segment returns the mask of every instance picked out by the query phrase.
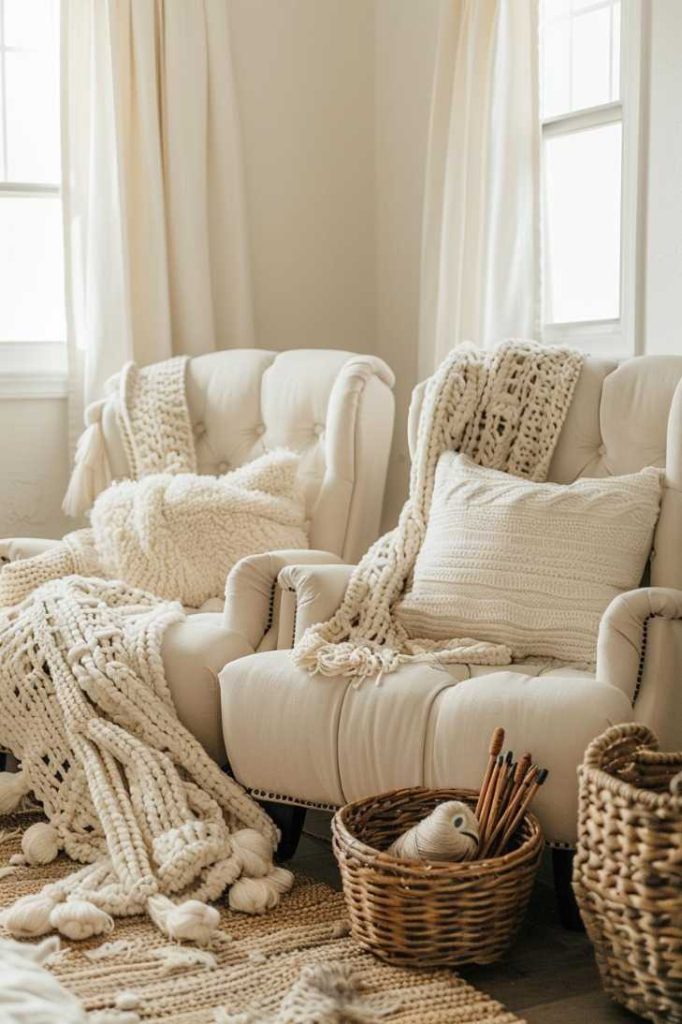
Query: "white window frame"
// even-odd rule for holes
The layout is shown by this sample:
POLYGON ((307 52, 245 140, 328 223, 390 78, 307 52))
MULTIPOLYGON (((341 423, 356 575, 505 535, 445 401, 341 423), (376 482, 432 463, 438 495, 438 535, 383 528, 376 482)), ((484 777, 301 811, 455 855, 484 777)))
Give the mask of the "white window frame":
MULTIPOLYGON (((0 340, 0 399, 44 398, 63 397, 67 392, 67 347, 65 339, 36 341, 26 340, 20 341, 0 340)), ((0 180, 0 203, 5 198, 25 197, 30 198, 42 197, 49 198, 61 197, 61 187, 57 184, 25 182, 7 182, 7 130, 5 109, 3 104, 0 108, 0 129, 3 139, 2 156, 5 163, 0 180)), ((0 48, 4 53, 4 0, 0 0, 0 48)), ((5 61, 0 59, 0 83, 5 96, 5 61)))
MULTIPOLYGON (((644 235, 643 162, 644 106, 642 98, 644 64, 648 54, 648 27, 643 0, 621 0, 620 99, 615 102, 541 119, 541 161, 544 165, 544 139, 603 125, 622 123, 620 294, 620 314, 618 319, 544 323, 545 299, 543 279, 541 336, 545 342, 571 344, 596 356, 623 358, 643 353, 643 241, 644 235)), ((542 237, 542 276, 544 280, 544 223, 542 237)), ((543 165, 541 179, 545 181, 543 165)))

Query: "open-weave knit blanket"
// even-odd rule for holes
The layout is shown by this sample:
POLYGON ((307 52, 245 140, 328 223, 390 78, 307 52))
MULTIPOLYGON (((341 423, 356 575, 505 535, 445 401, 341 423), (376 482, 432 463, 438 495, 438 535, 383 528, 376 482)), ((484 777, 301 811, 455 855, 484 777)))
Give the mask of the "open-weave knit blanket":
POLYGON ((465 344, 451 352, 427 383, 420 414, 416 450, 412 464, 409 498, 403 508, 396 529, 383 536, 369 550, 351 575, 342 603, 329 621, 308 628, 292 653, 294 662, 312 672, 330 676, 378 677, 408 660, 500 665, 512 661, 508 647, 469 638, 453 638, 448 642, 411 638, 392 610, 407 586, 426 531, 437 464, 442 452, 455 450, 466 454, 480 465, 539 481, 545 480, 556 444, 569 407, 582 364, 582 354, 565 348, 540 346, 536 342, 512 340, 487 353, 465 344))
MULTIPOLYGON (((86 867, 36 895, 20 900, 3 916, 6 927, 16 937, 38 936, 55 929, 75 940, 111 931, 114 916, 147 913, 170 938, 208 942, 218 925, 219 913, 206 904, 230 888, 230 905, 246 912, 261 912, 274 905, 293 880, 290 873, 271 865, 276 838, 276 828, 256 803, 217 767, 178 720, 164 676, 160 647, 165 628, 184 615, 179 603, 166 602, 119 579, 96 578, 102 568, 95 530, 74 531, 43 556, 7 565, 0 575, 0 603, 10 610, 0 614, 0 748, 10 749, 21 762, 20 773, 0 773, 0 814, 9 812, 29 791, 42 803, 50 823, 37 823, 25 833, 21 846, 29 863, 48 862, 61 850, 86 867)), ((186 360, 178 359, 141 370, 129 365, 121 376, 117 414, 132 473, 145 481, 180 481, 196 468, 184 383, 186 360)), ((126 489, 113 493, 107 506, 114 534, 126 534, 123 555, 139 554, 161 529, 125 501, 126 489)), ((101 426, 93 412, 75 471, 76 485, 92 497, 101 483, 101 426)), ((286 490, 293 471, 286 459, 275 466, 243 469, 240 484, 265 487, 263 473, 286 490)), ((214 515, 218 480, 204 480, 199 498, 214 515)), ((155 485, 146 511, 156 506, 159 487, 155 485)), ((251 514, 254 499, 247 490, 242 498, 251 514)), ((180 501, 193 499, 180 484, 180 501)))
POLYGON ((276 904, 293 879, 289 872, 271 866, 277 831, 268 817, 240 786, 221 771, 177 718, 164 675, 160 650, 164 629, 183 615, 179 604, 163 603, 120 582, 72 577, 47 583, 11 612, 0 627, 0 746, 10 749, 21 761, 21 772, 0 774, 0 813, 6 813, 30 791, 42 802, 50 824, 37 823, 24 834, 22 847, 29 862, 47 862, 61 850, 86 866, 36 895, 19 900, 4 916, 4 924, 15 937, 39 936, 55 928, 73 940, 112 931, 113 917, 147 913, 170 938, 208 942, 218 925, 219 913, 204 901, 217 899, 229 886, 231 907, 258 913, 276 904))

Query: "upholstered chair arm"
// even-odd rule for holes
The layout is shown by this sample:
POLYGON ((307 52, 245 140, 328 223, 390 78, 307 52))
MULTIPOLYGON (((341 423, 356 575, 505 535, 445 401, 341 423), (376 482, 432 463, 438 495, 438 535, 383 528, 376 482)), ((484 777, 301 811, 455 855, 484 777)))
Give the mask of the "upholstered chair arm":
POLYGON ((275 551, 247 557, 239 561, 229 573, 226 584, 223 622, 225 629, 244 638, 253 651, 270 650, 276 648, 279 632, 280 604, 281 593, 277 585, 278 575, 284 567, 294 564, 344 564, 341 558, 326 551, 297 549, 275 551))
POLYGON ((10 562, 28 558, 41 554, 59 543, 59 540, 40 538, 9 538, 0 541, 0 562, 10 562))
POLYGON ((682 749, 682 589, 650 587, 631 591, 618 596, 610 605, 601 622, 597 652, 597 678, 623 690, 633 703, 635 718, 650 727, 659 738, 662 749, 682 749))
POLYGON ((277 647, 290 647, 297 642, 309 626, 329 619, 338 608, 344 596, 350 577, 355 567, 350 565, 305 565, 295 564, 282 569, 278 578, 278 584, 281 591, 281 628, 277 647), (284 623, 290 623, 289 633, 284 635, 284 623))

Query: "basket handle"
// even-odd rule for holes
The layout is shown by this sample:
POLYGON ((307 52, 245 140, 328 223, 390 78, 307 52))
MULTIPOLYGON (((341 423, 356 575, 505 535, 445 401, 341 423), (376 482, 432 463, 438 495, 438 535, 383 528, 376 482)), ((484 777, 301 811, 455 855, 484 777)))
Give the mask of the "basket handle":
POLYGON ((658 742, 654 733, 641 723, 631 722, 612 726, 590 743, 584 755, 583 768, 603 769, 606 762, 611 762, 616 759, 633 761, 641 759, 644 754, 649 755, 658 754, 658 742))

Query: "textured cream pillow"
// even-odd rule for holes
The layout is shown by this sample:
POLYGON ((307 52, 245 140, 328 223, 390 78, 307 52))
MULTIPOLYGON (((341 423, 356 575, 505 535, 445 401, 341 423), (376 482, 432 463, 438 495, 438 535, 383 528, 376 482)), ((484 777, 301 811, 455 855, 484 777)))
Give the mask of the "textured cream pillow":
POLYGON ((108 577, 122 579, 161 598, 181 601, 186 606, 196 608, 211 598, 222 596, 228 572, 240 558, 273 550, 306 548, 308 544, 302 490, 298 480, 299 454, 280 450, 268 453, 230 473, 218 477, 190 474, 156 474, 111 485, 97 497, 91 516, 96 552, 108 577))
POLYGON ((395 610, 411 637, 442 640, 465 636, 508 645, 514 657, 547 656, 569 661, 594 661, 599 620, 615 595, 639 585, 650 550, 660 504, 662 473, 653 467, 627 476, 579 480, 570 485, 537 483, 478 466, 466 457, 448 451, 439 459, 426 535, 415 565, 411 586, 395 610))

